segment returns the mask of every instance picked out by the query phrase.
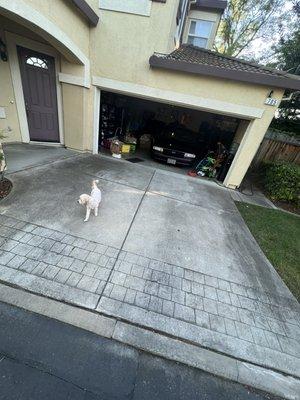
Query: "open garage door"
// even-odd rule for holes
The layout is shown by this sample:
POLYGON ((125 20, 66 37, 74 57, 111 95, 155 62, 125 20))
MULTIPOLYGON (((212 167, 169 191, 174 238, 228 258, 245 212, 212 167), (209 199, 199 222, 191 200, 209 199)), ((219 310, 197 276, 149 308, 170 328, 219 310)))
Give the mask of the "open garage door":
POLYGON ((238 130, 241 120, 236 118, 201 111, 143 99, 111 92, 101 91, 99 134, 99 152, 109 152, 113 140, 119 140, 122 144, 122 157, 132 162, 137 162, 153 166, 154 162, 172 166, 174 171, 186 172, 191 171, 193 175, 213 177, 223 181, 228 171, 238 146, 238 130))

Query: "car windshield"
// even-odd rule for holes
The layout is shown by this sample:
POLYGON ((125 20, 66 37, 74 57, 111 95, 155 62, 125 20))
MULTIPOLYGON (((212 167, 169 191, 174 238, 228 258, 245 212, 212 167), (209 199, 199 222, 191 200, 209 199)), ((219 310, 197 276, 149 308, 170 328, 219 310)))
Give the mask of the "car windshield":
POLYGON ((167 131, 163 132, 162 137, 167 140, 170 140, 182 143, 198 144, 199 142, 199 135, 196 133, 187 129, 179 128, 174 128, 176 129, 171 129, 167 131))

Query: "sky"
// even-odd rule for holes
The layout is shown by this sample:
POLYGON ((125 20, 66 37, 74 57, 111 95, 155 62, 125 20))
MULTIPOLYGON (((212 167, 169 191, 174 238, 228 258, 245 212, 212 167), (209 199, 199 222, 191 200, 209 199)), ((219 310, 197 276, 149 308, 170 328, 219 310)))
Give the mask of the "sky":
MULTIPOLYGON (((262 60, 267 62, 271 62, 276 60, 276 55, 272 54, 273 53, 271 50, 272 46, 277 43, 280 37, 279 32, 276 35, 276 28, 275 33, 268 41, 264 38, 259 38, 253 41, 249 47, 239 55, 242 57, 249 58, 254 58, 257 60, 262 60)), ((293 5, 292 1, 288 0, 283 0, 282 3, 283 3, 282 14, 285 14, 292 10, 293 5)), ((288 33, 289 24, 287 22, 285 29, 288 33)))

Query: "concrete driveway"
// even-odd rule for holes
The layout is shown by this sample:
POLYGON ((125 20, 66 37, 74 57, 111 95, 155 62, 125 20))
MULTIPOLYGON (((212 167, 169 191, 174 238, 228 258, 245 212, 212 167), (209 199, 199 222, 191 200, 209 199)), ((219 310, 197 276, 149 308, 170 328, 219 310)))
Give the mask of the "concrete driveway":
POLYGON ((10 175, 15 187, 9 198, 0 203, 2 212, 16 218, 107 245, 143 256, 179 266, 234 282, 247 284, 258 288, 264 285, 271 291, 275 291, 282 295, 287 294, 287 290, 269 265, 241 219, 228 191, 214 183, 202 181, 172 173, 136 165, 104 157, 78 154, 67 159, 30 169, 10 175), (92 215, 88 223, 83 223, 85 209, 76 203, 80 194, 89 193, 91 179, 100 178, 100 186, 103 193, 103 198, 98 219, 92 215))
POLYGON ((228 191, 214 183, 198 180, 173 173, 104 157, 78 154, 63 160, 11 174, 14 185, 13 193, 1 203, 2 235, 6 241, 1 245, 0 264, 0 279, 38 293, 80 305, 214 350, 259 365, 295 376, 300 376, 300 348, 298 340, 300 331, 299 306, 257 245, 241 218, 228 191), (90 191, 90 180, 98 177, 103 194, 103 200, 98 218, 91 216, 89 223, 83 223, 85 210, 76 203, 79 194, 90 191))

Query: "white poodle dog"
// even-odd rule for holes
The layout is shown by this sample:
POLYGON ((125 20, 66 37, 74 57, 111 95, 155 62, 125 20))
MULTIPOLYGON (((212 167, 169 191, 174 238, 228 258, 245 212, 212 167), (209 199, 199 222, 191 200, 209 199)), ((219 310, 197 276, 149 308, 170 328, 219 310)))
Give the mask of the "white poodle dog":
POLYGON ((80 204, 86 206, 86 215, 84 221, 86 223, 89 219, 90 214, 91 210, 93 210, 96 217, 98 214, 98 210, 101 200, 101 192, 97 185, 99 181, 97 180, 93 180, 92 183, 92 188, 91 195, 85 194, 80 195, 78 202, 80 204))

